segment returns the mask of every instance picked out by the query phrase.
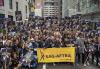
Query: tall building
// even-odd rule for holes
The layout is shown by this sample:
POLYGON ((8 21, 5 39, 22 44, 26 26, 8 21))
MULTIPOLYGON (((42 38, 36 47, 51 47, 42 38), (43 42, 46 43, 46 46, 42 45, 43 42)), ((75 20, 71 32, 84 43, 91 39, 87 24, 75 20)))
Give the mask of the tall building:
POLYGON ((100 0, 79 0, 81 13, 83 18, 91 20, 99 20, 100 22, 100 0))
POLYGON ((71 16, 77 14, 76 3, 77 5, 77 0, 62 0, 62 17, 71 16))
POLYGON ((69 16, 68 5, 68 0, 62 0, 62 15, 63 19, 65 16, 69 16))
POLYGON ((39 16, 42 17, 43 15, 42 16, 43 10, 42 12, 43 8, 43 0, 35 0, 35 16, 39 16))
POLYGON ((62 6, 61 8, 62 4, 61 6, 61 0, 43 0, 43 17, 55 17, 53 16, 57 17, 61 17, 61 13, 62 9, 61 11, 62 6))
POLYGON ((29 12, 30 14, 29 15, 33 17, 34 15, 35 17, 35 0, 29 0, 29 12))
POLYGON ((10 18, 15 21, 19 20, 23 20, 23 21, 29 17, 29 8, 28 4, 29 0, 0 0, 0 18, 10 18))

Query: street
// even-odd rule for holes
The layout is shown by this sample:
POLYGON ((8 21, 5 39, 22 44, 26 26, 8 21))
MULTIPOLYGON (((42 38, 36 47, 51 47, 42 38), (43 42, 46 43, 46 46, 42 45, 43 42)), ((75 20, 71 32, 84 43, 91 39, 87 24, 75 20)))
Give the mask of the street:
POLYGON ((0 69, 100 69, 100 0, 0 0, 0 69))
MULTIPOLYGON (((46 66, 48 67, 45 69, 75 69, 73 65, 71 64, 56 64, 55 66, 52 64, 47 64, 46 66)), ((100 67, 97 67, 93 65, 91 65, 84 67, 83 65, 79 65, 76 69, 100 69, 100 67)), ((39 65, 37 69, 42 69, 44 67, 41 65, 39 65)))

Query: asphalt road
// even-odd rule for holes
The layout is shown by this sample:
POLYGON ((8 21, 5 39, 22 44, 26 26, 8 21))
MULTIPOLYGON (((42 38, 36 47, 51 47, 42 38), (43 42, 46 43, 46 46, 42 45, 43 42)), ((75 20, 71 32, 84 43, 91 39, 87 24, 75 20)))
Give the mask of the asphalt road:
MULTIPOLYGON (((56 65, 52 64, 48 64, 46 65, 46 69, 75 69, 73 64, 67 64, 63 63, 65 64, 54 64, 56 65)), ((93 65, 90 65, 85 67, 82 65, 78 65, 76 69, 100 69, 100 67, 97 67, 93 65)), ((40 64, 37 69, 43 69, 43 64, 40 64)))

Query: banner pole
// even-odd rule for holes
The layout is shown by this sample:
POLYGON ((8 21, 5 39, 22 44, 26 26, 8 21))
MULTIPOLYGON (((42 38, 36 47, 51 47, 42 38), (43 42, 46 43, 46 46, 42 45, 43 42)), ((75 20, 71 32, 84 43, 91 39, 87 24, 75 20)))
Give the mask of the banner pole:
POLYGON ((77 64, 77 60, 76 51, 76 47, 75 50, 75 60, 74 65, 74 69, 78 69, 77 64))
POLYGON ((43 69, 46 69, 46 64, 43 64, 43 69))

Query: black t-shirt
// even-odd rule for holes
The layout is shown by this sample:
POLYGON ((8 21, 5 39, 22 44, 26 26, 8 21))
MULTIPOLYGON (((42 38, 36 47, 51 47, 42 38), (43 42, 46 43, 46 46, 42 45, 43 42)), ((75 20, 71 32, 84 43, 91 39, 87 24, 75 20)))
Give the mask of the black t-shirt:
POLYGON ((12 59, 11 62, 12 62, 11 66, 16 67, 17 67, 18 63, 19 63, 18 60, 19 59, 12 59))

